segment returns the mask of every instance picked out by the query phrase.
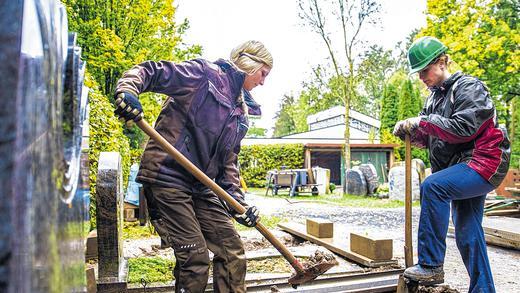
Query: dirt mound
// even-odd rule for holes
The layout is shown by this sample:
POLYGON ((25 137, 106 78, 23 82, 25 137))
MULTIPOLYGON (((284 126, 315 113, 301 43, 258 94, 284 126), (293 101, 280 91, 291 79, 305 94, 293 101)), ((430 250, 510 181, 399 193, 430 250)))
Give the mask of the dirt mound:
POLYGON ((438 286, 429 286, 427 287, 423 286, 419 286, 417 293, 459 293, 459 291, 451 288, 450 287, 449 285, 440 285, 438 286))

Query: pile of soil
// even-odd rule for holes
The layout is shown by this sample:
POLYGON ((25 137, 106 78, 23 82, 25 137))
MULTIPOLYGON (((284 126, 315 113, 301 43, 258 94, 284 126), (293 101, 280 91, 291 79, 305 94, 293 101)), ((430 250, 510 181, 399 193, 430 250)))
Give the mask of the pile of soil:
POLYGON ((450 287, 449 285, 440 285, 438 286, 429 286, 427 287, 423 286, 419 286, 417 293, 459 293, 459 291, 451 288, 450 287))
POLYGON ((320 264, 323 264, 338 265, 338 263, 334 256, 335 255, 318 250, 316 250, 313 255, 311 255, 307 261, 303 264, 306 269, 320 264))

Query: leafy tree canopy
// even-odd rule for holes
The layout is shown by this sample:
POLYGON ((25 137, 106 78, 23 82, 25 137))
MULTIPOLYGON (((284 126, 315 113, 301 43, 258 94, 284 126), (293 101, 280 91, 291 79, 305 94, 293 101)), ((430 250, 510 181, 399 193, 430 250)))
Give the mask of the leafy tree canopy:
POLYGON ((494 96, 502 101, 508 101, 520 94, 520 77, 518 73, 520 69, 520 35, 518 31, 519 2, 515 0, 429 0, 427 4, 427 26, 420 32, 419 36, 429 35, 437 37, 449 47, 448 52, 464 72, 475 76, 485 81, 494 96))

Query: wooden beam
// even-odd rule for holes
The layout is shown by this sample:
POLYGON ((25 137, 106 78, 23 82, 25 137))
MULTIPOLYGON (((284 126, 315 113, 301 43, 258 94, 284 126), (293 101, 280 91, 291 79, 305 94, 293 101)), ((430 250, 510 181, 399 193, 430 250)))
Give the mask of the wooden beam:
MULTIPOLYGON (((520 219, 507 217, 484 217, 482 226, 485 234, 485 239, 488 244, 509 248, 520 250, 520 219)), ((450 225, 449 230, 450 233, 454 233, 454 227, 450 225)))
POLYGON ((392 260, 378 261, 374 260, 353 252, 350 249, 350 245, 348 237, 345 236, 341 238, 340 237, 330 238, 320 238, 307 234, 305 225, 291 222, 292 223, 284 223, 278 225, 281 229, 289 233, 324 247, 333 252, 363 266, 370 267, 378 267, 390 265, 397 265, 397 260, 393 259, 392 260))

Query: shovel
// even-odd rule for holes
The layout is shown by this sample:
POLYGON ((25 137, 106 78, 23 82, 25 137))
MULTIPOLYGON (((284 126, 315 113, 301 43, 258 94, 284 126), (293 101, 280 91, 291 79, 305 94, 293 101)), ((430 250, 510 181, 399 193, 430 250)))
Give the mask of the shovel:
MULTIPOLYGON (((405 138, 405 243, 404 247, 405 265, 406 268, 413 266, 413 257, 412 234, 412 195, 411 176, 412 178, 411 169, 411 144, 410 135, 406 133, 405 138)), ((415 292, 416 288, 415 284, 409 284, 402 274, 400 275, 398 283, 397 292, 400 293, 411 292, 415 292)))
MULTIPOLYGON (((309 263, 302 265, 286 247, 263 225, 259 221, 254 227, 276 248, 295 270, 295 273, 289 278, 288 282, 295 288, 299 285, 313 280, 325 272, 332 267, 338 264, 333 256, 325 256, 319 255, 310 259, 309 263)), ((182 166, 195 177, 214 192, 219 198, 223 200, 232 208, 240 214, 246 213, 246 209, 218 185, 206 175, 177 150, 142 118, 135 124, 140 128, 152 139, 157 143, 182 166)))

